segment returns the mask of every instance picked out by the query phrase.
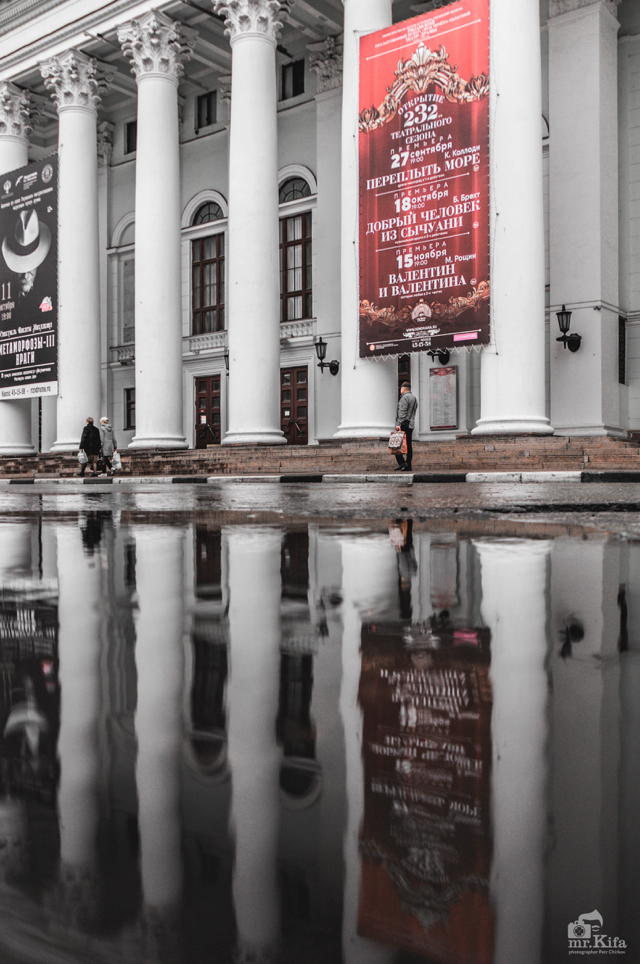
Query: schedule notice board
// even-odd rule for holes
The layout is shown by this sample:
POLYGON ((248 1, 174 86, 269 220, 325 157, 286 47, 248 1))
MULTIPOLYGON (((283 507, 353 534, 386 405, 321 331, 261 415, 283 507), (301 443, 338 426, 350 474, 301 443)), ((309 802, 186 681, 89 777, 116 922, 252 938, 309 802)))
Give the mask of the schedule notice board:
POLYGON ((489 0, 464 0, 360 38, 359 141, 360 213, 360 356, 365 357, 487 344, 489 340, 489 0))

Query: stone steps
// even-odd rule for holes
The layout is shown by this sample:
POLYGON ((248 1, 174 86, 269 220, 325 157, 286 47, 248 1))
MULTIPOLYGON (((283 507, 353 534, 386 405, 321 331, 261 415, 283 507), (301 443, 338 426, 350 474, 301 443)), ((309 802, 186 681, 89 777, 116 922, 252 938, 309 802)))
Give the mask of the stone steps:
MULTIPOLYGON (((205 450, 169 451, 123 451, 123 476, 178 476, 249 475, 341 473, 360 474, 388 472, 394 467, 394 460, 388 453, 385 440, 353 440, 305 447, 283 446, 213 446, 205 450)), ((608 438, 519 437, 463 437, 455 440, 414 443, 413 469, 417 472, 565 471, 598 470, 631 470, 640 468, 640 445, 637 441, 608 438)), ((45 453, 38 456, 22 457, 0 457, 0 478, 21 476, 44 478, 72 477, 78 470, 77 456, 45 453)))

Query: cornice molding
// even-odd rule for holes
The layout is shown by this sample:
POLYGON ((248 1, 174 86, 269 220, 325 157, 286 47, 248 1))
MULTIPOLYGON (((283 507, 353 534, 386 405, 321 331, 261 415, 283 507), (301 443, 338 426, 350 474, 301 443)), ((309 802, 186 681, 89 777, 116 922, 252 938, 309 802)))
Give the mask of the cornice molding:
MULTIPOLYGON (((51 33, 46 33, 37 41, 9 56, 0 59, 0 69, 5 70, 17 65, 22 65, 29 56, 36 57, 43 52, 51 49, 54 45, 58 45, 71 38, 76 39, 96 26, 100 26, 104 21, 104 10, 100 10, 82 19, 51 33)), ((49 9, 62 4, 67 0, 55 0, 48 5, 45 0, 41 4, 39 0, 24 0, 30 4, 28 13, 18 22, 12 23, 4 30, 0 22, 0 36, 30 19, 34 19, 49 9), (32 13, 37 7, 37 14, 32 13)), ((114 17, 129 10, 137 4, 138 0, 120 0, 110 7, 110 17, 114 17)))
POLYGON ((617 8, 622 0, 550 0, 549 11, 549 18, 572 12, 590 6, 601 5, 615 16, 617 13, 617 8))
POLYGON ((320 42, 308 44, 307 48, 311 53, 308 66, 317 74, 317 94, 323 93, 338 88, 342 85, 343 59, 343 39, 342 35, 328 37, 320 42))
POLYGON ((225 18, 226 26, 225 32, 229 37, 231 41, 242 34, 255 33, 262 34, 275 42, 278 38, 282 22, 279 18, 287 13, 291 6, 293 0, 213 0, 213 8, 215 13, 225 18))
POLYGON ((165 74, 178 80, 184 70, 183 61, 189 58, 196 41, 196 33, 157 11, 151 11, 143 16, 119 27, 117 31, 118 40, 122 47, 123 53, 131 61, 131 70, 138 81, 147 74, 165 74))
POLYGON ((39 66, 45 86, 49 91, 56 105, 58 112, 70 108, 83 108, 96 111, 100 105, 102 94, 108 90, 115 69, 103 64, 81 52, 71 49, 60 55, 43 62, 39 66))
POLYGON ((30 118, 31 106, 29 94, 10 83, 2 82, 0 86, 0 135, 11 135, 28 139, 32 129, 29 123, 30 118))

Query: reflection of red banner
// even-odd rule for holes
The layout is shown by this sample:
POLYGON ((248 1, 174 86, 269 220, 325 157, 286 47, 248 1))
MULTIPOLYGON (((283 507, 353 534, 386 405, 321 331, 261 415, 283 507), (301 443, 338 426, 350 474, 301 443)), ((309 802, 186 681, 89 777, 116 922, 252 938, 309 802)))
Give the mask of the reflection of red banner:
POLYGON ((362 627, 362 670, 359 697, 363 712, 363 754, 365 778, 365 810, 360 839, 362 867, 358 934, 424 956, 444 964, 492 964, 494 920, 489 897, 489 877, 492 853, 490 819, 491 715, 492 704, 489 677, 490 642, 488 629, 455 628, 444 613, 421 626, 401 623, 362 627))
POLYGON ((360 38, 360 356, 372 356, 489 343, 489 0, 464 0, 360 38))

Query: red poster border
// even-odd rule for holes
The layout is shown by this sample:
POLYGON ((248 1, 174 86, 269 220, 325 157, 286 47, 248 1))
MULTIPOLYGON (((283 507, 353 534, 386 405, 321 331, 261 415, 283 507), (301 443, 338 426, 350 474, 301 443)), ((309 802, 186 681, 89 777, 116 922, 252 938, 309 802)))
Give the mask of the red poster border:
POLYGON ((360 38, 359 147, 360 253, 359 353, 361 357, 462 349, 485 345, 490 342, 489 114, 489 0, 459 0, 455 3, 360 38))

